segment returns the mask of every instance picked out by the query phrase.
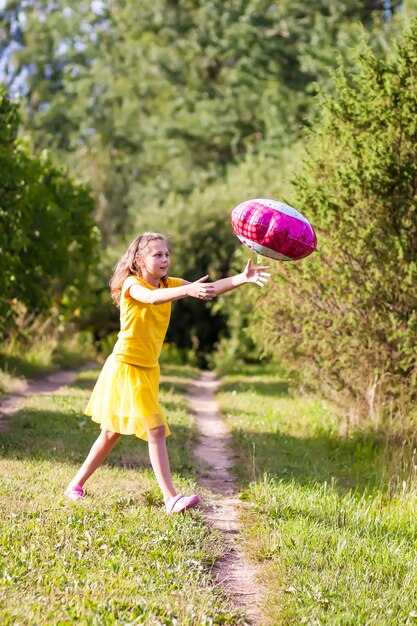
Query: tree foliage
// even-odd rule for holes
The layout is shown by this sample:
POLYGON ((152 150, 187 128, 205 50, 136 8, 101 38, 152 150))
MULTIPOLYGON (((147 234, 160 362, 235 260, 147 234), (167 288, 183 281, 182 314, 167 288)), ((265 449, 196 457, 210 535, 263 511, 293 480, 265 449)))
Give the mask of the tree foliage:
POLYGON ((63 313, 67 310, 70 315, 81 305, 80 297, 88 291, 86 275, 96 256, 97 229, 92 218, 94 203, 88 190, 83 186, 74 183, 61 167, 54 165, 46 152, 38 155, 32 155, 27 144, 17 136, 19 121, 18 107, 4 92, 0 94, 0 236, 0 335, 10 331, 23 305, 31 319, 36 315, 48 312, 52 308, 63 313))
POLYGON ((310 383, 319 384, 351 408, 373 415, 415 395, 417 326, 417 135, 417 24, 415 22, 394 54, 378 60, 369 49, 359 59, 357 72, 352 76, 341 70, 336 75, 337 98, 322 98, 323 119, 311 138, 302 175, 295 180, 296 206, 312 221, 318 232, 319 252, 299 264, 277 265, 277 283, 263 301, 253 329, 258 339, 269 353, 276 352, 298 368, 310 383))
MULTIPOLYGON (((272 155, 296 138, 315 105, 312 95, 315 82, 324 82, 340 56, 346 59, 360 35, 360 25, 370 31, 375 20, 388 11, 388 4, 379 0, 342 3, 331 0, 285 0, 277 4, 264 0, 244 0, 228 3, 217 0, 146 1, 128 0, 116 3, 105 0, 98 3, 80 0, 73 7, 63 0, 37 0, 20 3, 9 1, 3 24, 4 31, 15 44, 13 76, 23 74, 25 79, 27 112, 25 127, 30 129, 37 148, 54 148, 74 171, 91 181, 98 205, 97 215, 107 239, 128 232, 131 224, 148 203, 162 203, 172 191, 185 196, 224 177, 228 166, 241 160, 248 151, 261 149, 272 155)), ((392 13, 400 2, 389 3, 392 13)))
MULTIPOLYGON (((390 45, 390 34, 401 27, 399 16, 416 1, 355 0, 346 4, 332 0, 284 0, 276 4, 262 0, 239 0, 228 4, 217 0, 157 0, 151 3, 141 0, 119 2, 79 0, 71 5, 63 0, 9 0, 0 16, 3 57, 11 89, 23 91, 24 129, 29 132, 37 150, 52 149, 74 175, 90 182, 95 200, 95 216, 102 228, 105 251, 99 271, 103 277, 112 272, 108 259, 145 227, 169 232, 173 240, 173 271, 190 279, 211 270, 211 277, 226 275, 234 268, 238 243, 231 233, 228 217, 233 205, 251 196, 281 197, 282 180, 289 147, 299 140, 306 124, 314 124, 321 105, 314 97, 317 82, 330 94, 334 88, 329 72, 342 61, 353 71, 352 51, 366 39, 379 54, 390 45)), ((202 309, 198 303, 178 302, 171 327, 175 342, 209 351, 223 334, 228 321, 238 354, 250 347, 246 340, 239 345, 239 326, 246 325, 252 302, 234 293, 220 311, 218 303, 202 309)), ((100 306, 100 310, 83 321, 94 326, 100 336, 115 323, 110 310, 100 306)), ((93 286, 100 293, 107 283, 102 277, 93 286)))

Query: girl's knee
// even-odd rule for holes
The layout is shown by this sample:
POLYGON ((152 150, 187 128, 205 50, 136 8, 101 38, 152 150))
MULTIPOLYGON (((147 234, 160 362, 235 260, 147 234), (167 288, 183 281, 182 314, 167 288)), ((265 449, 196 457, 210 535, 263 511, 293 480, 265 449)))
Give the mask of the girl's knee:
POLYGON ((114 442, 118 440, 120 436, 120 433, 118 433, 104 429, 101 431, 101 435, 106 441, 113 442, 114 442))
POLYGON ((166 439, 165 438, 166 433, 165 430, 165 426, 159 426, 161 427, 156 427, 148 430, 148 438, 149 442, 154 442, 162 440, 166 439))

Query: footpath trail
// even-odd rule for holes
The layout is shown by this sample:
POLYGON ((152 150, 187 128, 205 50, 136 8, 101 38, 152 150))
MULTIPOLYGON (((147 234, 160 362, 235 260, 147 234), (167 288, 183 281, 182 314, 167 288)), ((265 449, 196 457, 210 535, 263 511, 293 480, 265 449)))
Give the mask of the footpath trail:
MULTIPOLYGON (((200 483, 213 495, 206 498, 203 513, 208 524, 220 532, 226 547, 225 554, 215 565, 213 572, 218 584, 223 587, 237 609, 245 614, 247 623, 262 626, 261 595, 258 578, 258 569, 249 561, 241 544, 241 526, 239 522, 239 510, 242 505, 237 496, 237 485, 231 471, 234 464, 231 435, 218 409, 214 396, 218 384, 213 373, 202 373, 200 379, 194 382, 188 392, 188 402, 194 413, 200 436, 199 442, 194 451, 195 458, 200 467, 201 475, 200 483)), ((39 395, 56 391, 63 386, 70 385, 75 379, 79 371, 59 371, 39 380, 31 382, 23 386, 19 393, 13 394, 0 401, 0 431, 8 429, 13 416, 21 407, 25 399, 33 395, 39 395)))
POLYGON ((248 559, 242 546, 241 537, 241 526, 239 522, 239 509, 243 506, 237 495, 237 483, 231 471, 234 464, 231 434, 224 420, 220 414, 214 396, 218 384, 214 374, 205 372, 188 390, 188 402, 195 414, 196 423, 200 434, 199 442, 194 451, 195 457, 201 468, 202 474, 200 481, 212 494, 205 503, 203 513, 209 525, 221 532, 226 548, 225 555, 215 564, 214 573, 217 581, 225 590, 238 610, 242 611, 246 615, 247 623, 260 626, 264 623, 262 618, 261 603, 262 594, 260 589, 258 568, 248 559))
POLYGON ((0 431, 7 430, 10 426, 10 421, 12 417, 21 407, 26 398, 35 395, 39 395, 47 393, 51 393, 66 385, 70 385, 76 378, 78 371, 65 371, 63 370, 52 373, 46 377, 41 379, 22 384, 22 387, 18 393, 13 393, 0 401, 0 431))

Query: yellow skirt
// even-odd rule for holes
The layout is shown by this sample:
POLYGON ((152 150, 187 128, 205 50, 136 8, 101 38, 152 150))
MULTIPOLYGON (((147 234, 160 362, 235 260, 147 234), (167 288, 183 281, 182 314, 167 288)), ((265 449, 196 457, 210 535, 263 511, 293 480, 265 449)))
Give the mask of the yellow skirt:
POLYGON ((136 435, 139 439, 148 440, 147 430, 165 425, 166 436, 171 435, 168 425, 158 401, 159 379, 159 366, 148 368, 117 361, 113 353, 106 360, 85 410, 85 414, 92 417, 92 420, 100 424, 102 429, 126 435, 136 435))

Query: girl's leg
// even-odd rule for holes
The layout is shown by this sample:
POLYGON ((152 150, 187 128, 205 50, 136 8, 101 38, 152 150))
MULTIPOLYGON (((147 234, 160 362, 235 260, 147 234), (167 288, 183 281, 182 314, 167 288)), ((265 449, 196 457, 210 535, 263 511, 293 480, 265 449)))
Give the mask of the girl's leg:
POLYGON ((67 490, 77 485, 82 487, 87 480, 106 458, 113 448, 120 436, 120 434, 103 429, 91 449, 83 464, 69 485, 67 490))
POLYGON ((177 493, 173 487, 169 462, 166 445, 165 427, 158 427, 153 429, 148 430, 148 440, 150 460, 159 485, 161 489, 166 507, 167 513, 181 513, 186 510, 197 505, 201 501, 198 495, 187 496, 177 493))
POLYGON ((148 430, 148 444, 150 460, 157 480, 160 488, 162 492, 165 504, 171 498, 177 495, 172 482, 170 467, 166 445, 165 427, 161 426, 148 430))

